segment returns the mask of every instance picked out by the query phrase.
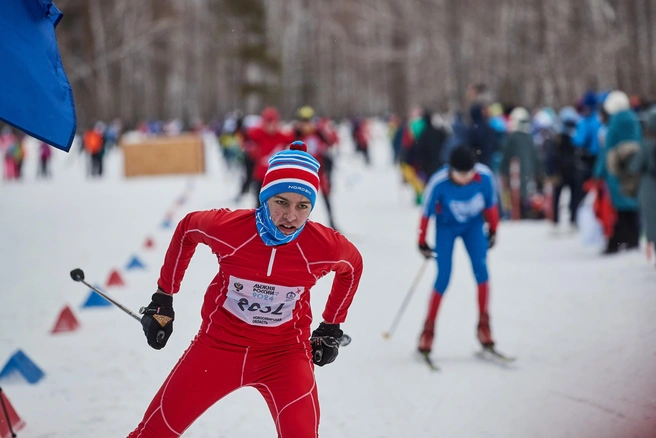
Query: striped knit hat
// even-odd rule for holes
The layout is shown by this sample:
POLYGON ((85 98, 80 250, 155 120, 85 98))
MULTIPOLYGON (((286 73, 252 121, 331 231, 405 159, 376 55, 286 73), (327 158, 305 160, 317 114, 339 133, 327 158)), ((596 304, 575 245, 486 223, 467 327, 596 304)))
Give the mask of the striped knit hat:
POLYGON ((259 200, 263 204, 271 197, 281 193, 292 192, 305 196, 309 199, 313 209, 319 188, 319 178, 318 173, 320 166, 319 162, 307 152, 307 147, 301 140, 291 143, 289 149, 278 152, 269 159, 269 166, 264 178, 263 184, 259 196, 259 200))

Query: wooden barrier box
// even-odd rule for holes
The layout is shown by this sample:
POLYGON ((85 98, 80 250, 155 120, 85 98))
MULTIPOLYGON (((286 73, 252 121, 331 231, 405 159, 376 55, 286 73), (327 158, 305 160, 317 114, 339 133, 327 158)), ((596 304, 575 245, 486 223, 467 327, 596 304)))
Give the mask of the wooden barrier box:
POLYGON ((193 134, 184 134, 179 136, 167 137, 148 137, 135 141, 120 143, 124 156, 124 173, 126 177, 150 175, 189 174, 205 173, 204 143, 200 136, 193 134))

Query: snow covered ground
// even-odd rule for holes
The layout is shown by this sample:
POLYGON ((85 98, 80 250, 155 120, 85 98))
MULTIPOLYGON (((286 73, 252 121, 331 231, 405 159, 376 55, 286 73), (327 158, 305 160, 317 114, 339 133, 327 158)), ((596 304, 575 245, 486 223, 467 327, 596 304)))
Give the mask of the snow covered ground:
MULTIPOLYGON (((476 293, 470 265, 462 244, 457 244, 452 279, 440 313, 434 357, 443 371, 431 372, 415 358, 414 351, 436 268, 429 266, 392 340, 382 339, 422 262, 414 246, 419 212, 407 187, 400 186, 398 174, 389 161, 389 147, 376 130, 379 140, 372 145, 373 165, 367 169, 347 141, 343 146, 337 166, 334 205, 337 224, 363 253, 366 271, 344 328, 354 339, 334 364, 316 370, 322 411, 320 433, 322 437, 367 438, 442 437, 656 437, 656 270, 637 252, 602 259, 595 248, 583 247, 577 235, 563 229, 555 235, 546 223, 501 223, 497 245, 490 254, 492 327, 500 349, 519 358, 515 365, 504 368, 475 358, 476 293)), ((104 286, 110 271, 118 268, 127 285, 105 290, 134 311, 149 302, 172 230, 159 227, 169 210, 175 223, 189 211, 219 207, 251 207, 254 197, 235 203, 236 176, 226 170, 212 144, 207 146, 208 174, 197 177, 162 177, 123 179, 120 153, 112 153, 106 161, 108 177, 100 181, 86 180, 84 159, 76 152, 54 154, 52 181, 36 181, 36 150, 29 151, 26 182, 0 186, 0 366, 20 348, 47 374, 37 385, 0 381, 1 386, 27 425, 19 437, 123 437, 138 424, 150 400, 198 329, 203 292, 217 269, 215 259, 206 247, 198 247, 175 303, 175 333, 163 351, 150 350, 136 321, 115 308, 80 309, 89 291, 69 278, 71 268, 84 268, 88 281, 104 286), (70 304, 82 326, 76 331, 52 336, 49 332, 63 306, 70 304), (125 264, 136 254, 148 269, 126 271, 125 264), (142 247, 147 236, 156 239, 153 251, 142 247), (176 206, 176 199, 188 191, 187 202, 176 206)), ((253 388, 235 392, 208 410, 184 435, 190 437, 274 437, 275 429, 264 401, 253 388)), ((330 286, 331 276, 313 290, 314 315, 320 314, 330 286)), ((321 200, 311 218, 325 222, 325 211, 321 200)))

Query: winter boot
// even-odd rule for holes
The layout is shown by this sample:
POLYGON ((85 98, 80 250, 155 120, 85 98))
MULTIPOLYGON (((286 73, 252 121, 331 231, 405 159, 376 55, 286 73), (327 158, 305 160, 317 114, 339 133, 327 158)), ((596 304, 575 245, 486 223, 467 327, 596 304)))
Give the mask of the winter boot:
POLYGON ((484 348, 490 348, 494 347, 494 342, 491 335, 491 331, 489 323, 489 317, 488 313, 481 313, 479 321, 477 328, 477 336, 479 341, 484 348))

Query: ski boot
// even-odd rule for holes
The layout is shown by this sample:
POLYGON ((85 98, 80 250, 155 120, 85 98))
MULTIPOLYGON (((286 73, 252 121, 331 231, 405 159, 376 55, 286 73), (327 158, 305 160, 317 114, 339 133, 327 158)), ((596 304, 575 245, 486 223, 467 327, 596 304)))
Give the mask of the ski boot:
POLYGON ((489 323, 489 317, 488 313, 481 313, 479 321, 477 328, 477 336, 479 341, 484 349, 489 349, 493 348, 495 344, 493 340, 491 335, 491 331, 489 323))
POLYGON ((421 334, 419 341, 418 350, 421 354, 426 355, 430 353, 432 348, 432 345, 434 337, 434 325, 427 321, 421 334))

